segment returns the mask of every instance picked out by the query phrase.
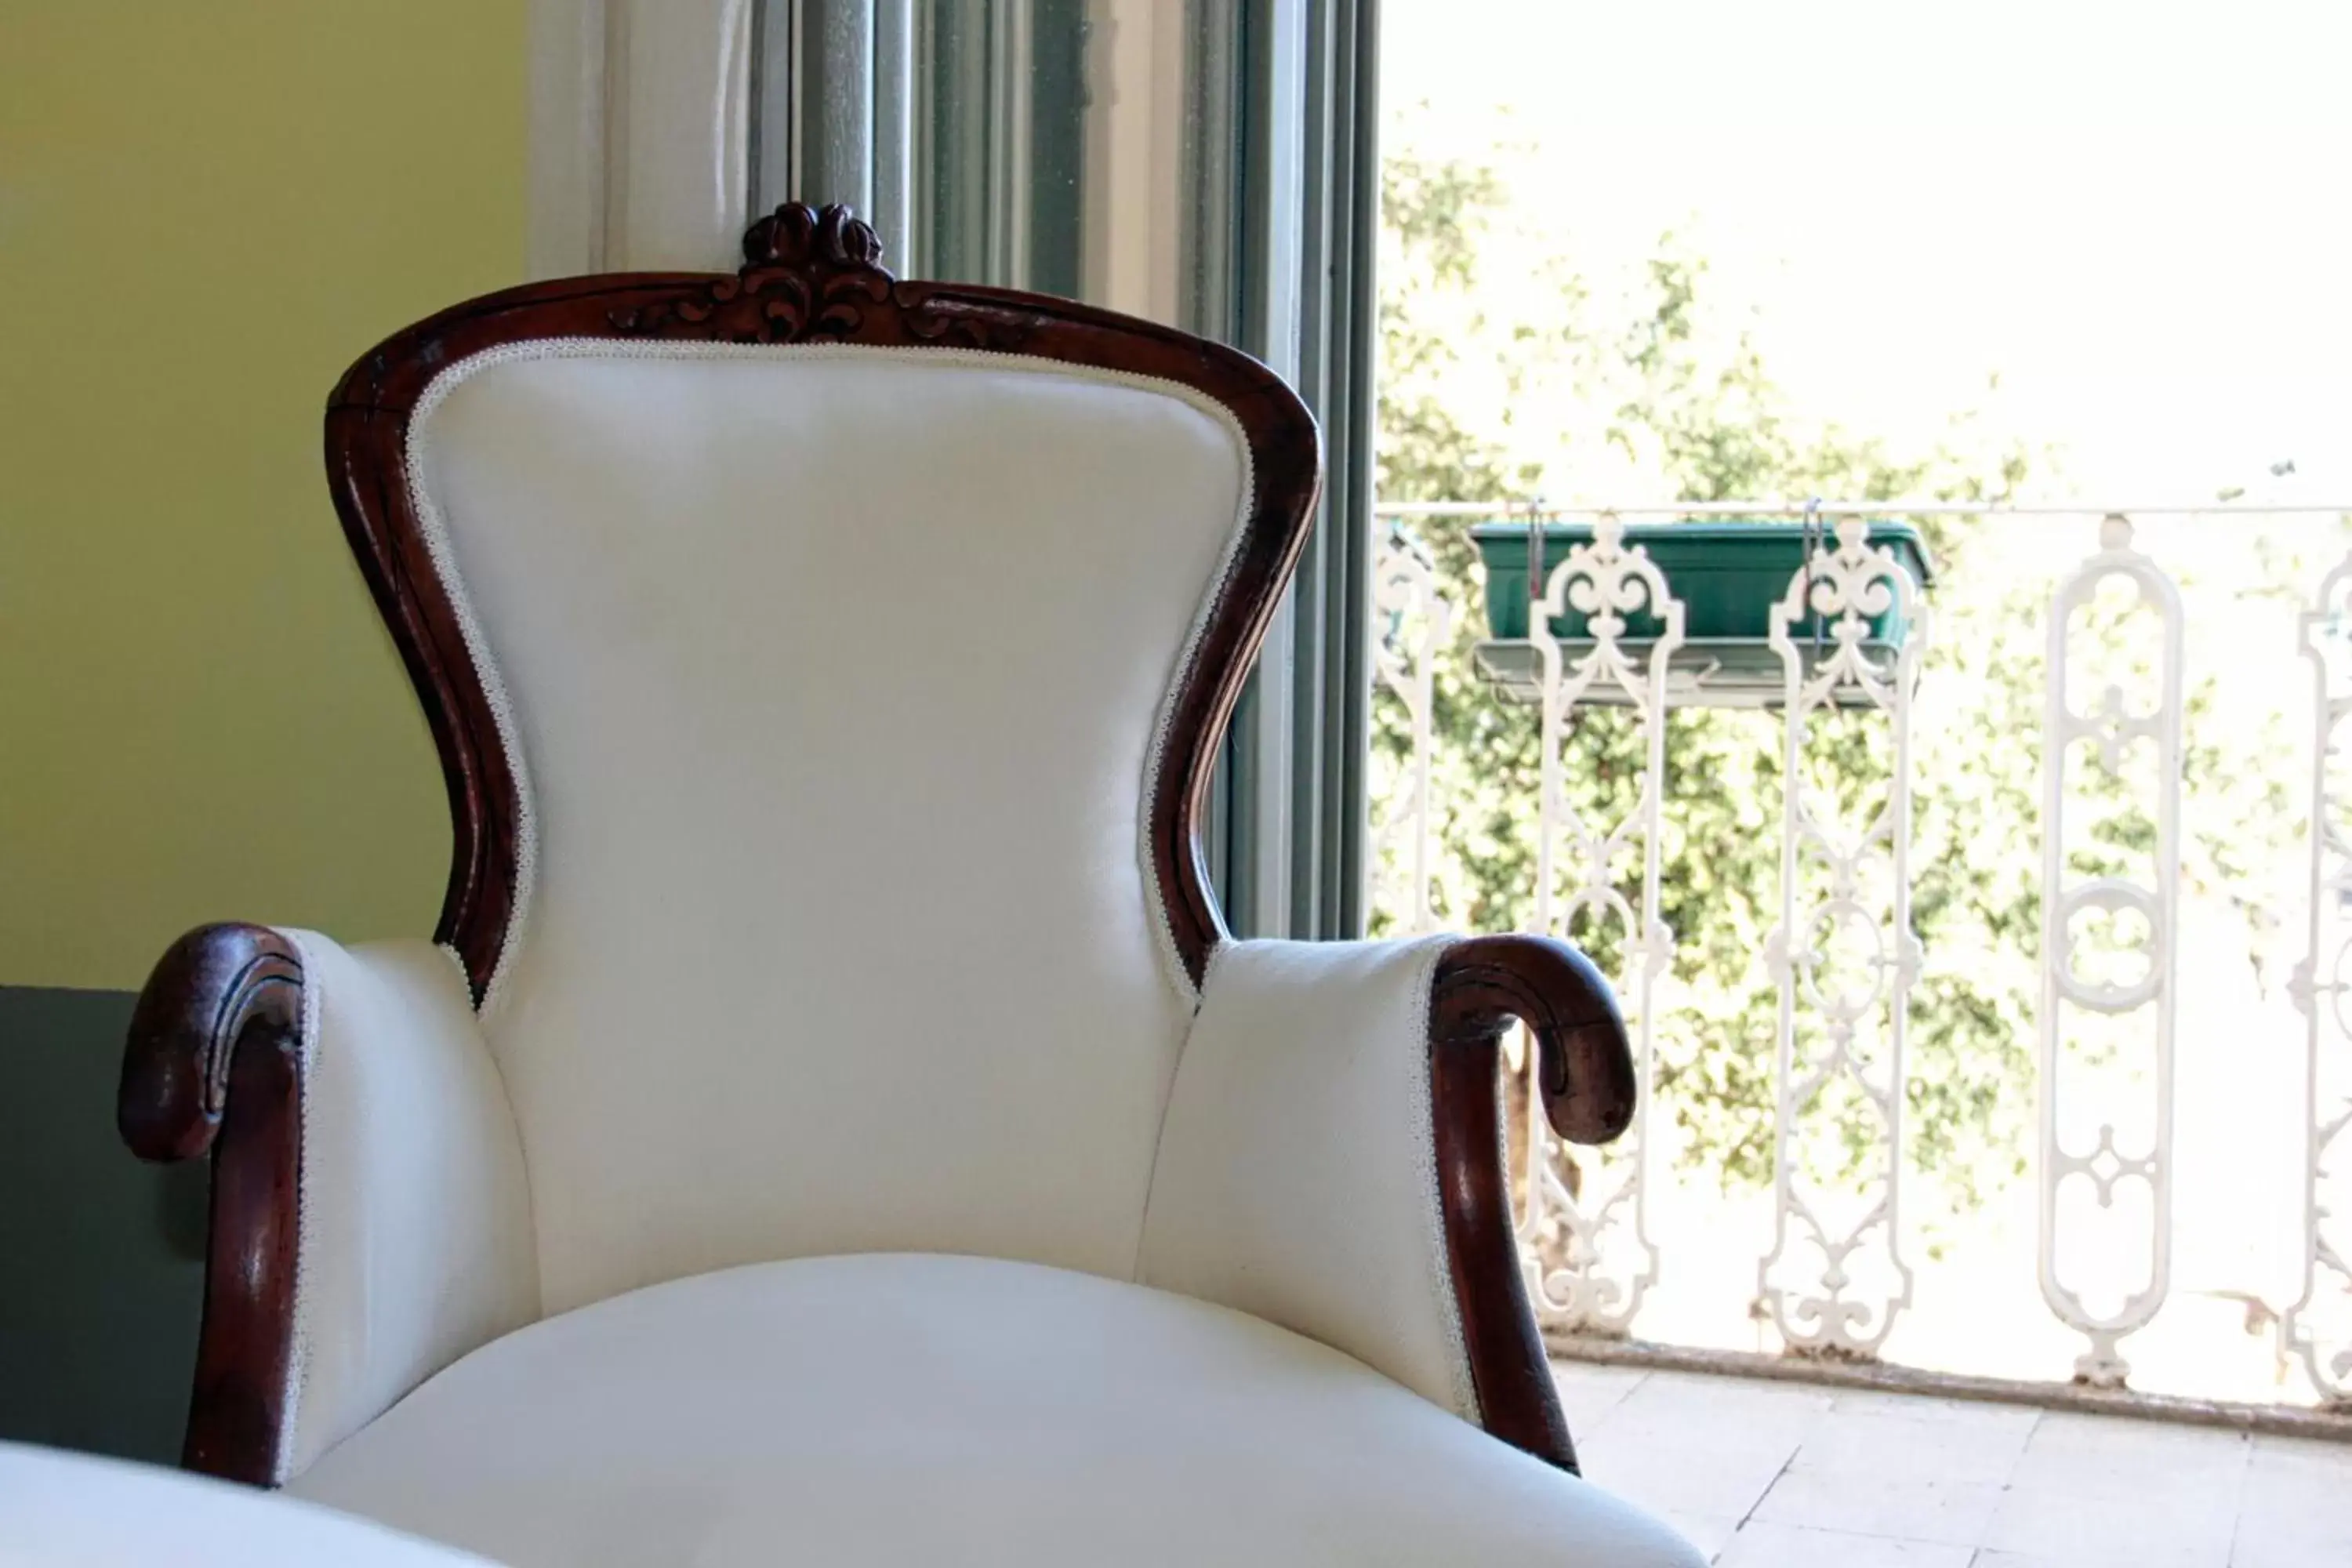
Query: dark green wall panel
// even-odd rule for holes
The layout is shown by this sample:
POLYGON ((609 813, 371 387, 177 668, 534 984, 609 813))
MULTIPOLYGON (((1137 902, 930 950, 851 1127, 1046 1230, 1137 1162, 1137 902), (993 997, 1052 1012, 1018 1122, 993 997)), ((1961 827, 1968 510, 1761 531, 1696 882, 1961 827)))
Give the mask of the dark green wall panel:
POLYGON ((0 1095, 0 1436, 159 1461, 175 1461, 185 1413, 201 1302, 207 1168, 201 1163, 157 1169, 132 1159, 115 1136, 113 1104, 122 1042, 133 999, 130 993, 0 986, 0 1058, 6 1088, 0 1095))

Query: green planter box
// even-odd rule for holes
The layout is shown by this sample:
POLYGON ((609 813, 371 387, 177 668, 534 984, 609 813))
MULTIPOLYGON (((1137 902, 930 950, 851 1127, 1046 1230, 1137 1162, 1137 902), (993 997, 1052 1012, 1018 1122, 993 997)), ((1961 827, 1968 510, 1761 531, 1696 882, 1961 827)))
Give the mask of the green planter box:
MULTIPOLYGON (((1643 546, 1665 576, 1670 593, 1685 605, 1685 638, 1688 644, 1764 644, 1769 634, 1769 614, 1804 563, 1804 524, 1797 522, 1729 522, 1630 524, 1623 534, 1627 546, 1643 546)), ((1529 637, 1531 531, 1528 524, 1494 521, 1470 530, 1486 572, 1486 609, 1492 637, 1499 642, 1524 642, 1529 637)), ((1916 528, 1902 523, 1873 522, 1868 536, 1873 545, 1888 547, 1923 589, 1932 578, 1932 565, 1916 528)), ((1591 524, 1543 524, 1542 568, 1548 576, 1575 546, 1592 541, 1591 524)), ((1872 620, 1868 642, 1899 648, 1907 630, 1898 607, 1872 620)), ((1571 610, 1551 621, 1552 636, 1565 642, 1591 642, 1588 616, 1571 610)), ((1628 642, 1654 641, 1664 630, 1656 616, 1638 613, 1628 618, 1628 642)), ((1791 626, 1792 636, 1810 641, 1818 617, 1810 615, 1791 626)))

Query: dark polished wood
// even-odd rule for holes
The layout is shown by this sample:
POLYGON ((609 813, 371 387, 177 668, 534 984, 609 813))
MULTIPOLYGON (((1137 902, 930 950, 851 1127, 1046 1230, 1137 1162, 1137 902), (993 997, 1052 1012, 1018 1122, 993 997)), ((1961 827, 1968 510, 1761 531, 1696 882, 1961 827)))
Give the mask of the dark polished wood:
POLYGON ((1514 1231, 1498 1093, 1499 1040, 1514 1019, 1528 1025, 1548 1119, 1561 1136, 1580 1143, 1606 1143, 1630 1125, 1637 1089, 1628 1035, 1610 986, 1583 953, 1553 939, 1504 934, 1454 943, 1440 960, 1433 988, 1430 1026, 1432 1102, 1441 1204, 1449 1264, 1483 1425, 1488 1432, 1568 1471, 1580 1467, 1526 1289, 1514 1231))
POLYGON ((353 365, 331 398, 327 421, 328 467, 338 510, 423 703, 442 758, 455 829, 455 855, 436 937, 459 952, 479 998, 499 955, 514 906, 520 795, 482 686, 427 551, 404 478, 404 453, 413 406, 440 371, 483 350, 531 339, 574 338, 784 343, 816 342, 992 351, 1154 377, 1192 387, 1233 411, 1251 447, 1254 489, 1239 550, 1178 688, 1162 768, 1149 808, 1151 854, 1182 962, 1197 984, 1225 927, 1209 884, 1201 835, 1208 788, 1223 731, 1309 526, 1319 474, 1319 437, 1312 416, 1281 378, 1246 354, 1177 331, 1055 298, 972 286, 896 280, 882 266, 875 233, 843 208, 789 205, 751 226, 738 274, 614 274, 512 289, 457 306, 389 338, 353 365))
POLYGON ((302 971, 299 954, 278 932, 259 926, 221 923, 194 930, 167 950, 134 1007, 118 1101, 118 1124, 127 1144, 143 1159, 167 1163, 212 1153, 212 1190, 205 1300, 191 1410, 182 1458, 187 1469, 266 1486, 277 1479, 291 1362, 300 1148, 302 971))

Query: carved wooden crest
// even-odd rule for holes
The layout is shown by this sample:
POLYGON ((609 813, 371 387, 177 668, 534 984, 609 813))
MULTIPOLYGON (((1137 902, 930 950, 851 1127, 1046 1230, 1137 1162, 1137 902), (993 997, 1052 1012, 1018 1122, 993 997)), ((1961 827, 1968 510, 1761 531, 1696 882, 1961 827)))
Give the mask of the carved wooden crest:
POLYGON ((623 335, 762 343, 837 341, 951 341, 975 347, 1014 349, 1026 335, 1025 323, 1001 311, 978 312, 958 308, 929 285, 901 284, 880 263, 883 247, 874 229, 844 205, 787 203, 752 225, 743 238, 744 264, 736 275, 699 286, 688 295, 614 310, 611 323, 623 335))

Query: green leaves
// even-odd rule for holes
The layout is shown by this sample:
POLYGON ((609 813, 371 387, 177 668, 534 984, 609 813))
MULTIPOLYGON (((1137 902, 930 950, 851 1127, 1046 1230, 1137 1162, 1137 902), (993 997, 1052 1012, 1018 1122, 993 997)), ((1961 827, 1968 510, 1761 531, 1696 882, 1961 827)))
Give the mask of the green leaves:
MULTIPOLYGON (((1648 468, 1659 496, 1704 500, 1808 494, 2007 496, 2027 474, 2022 452, 1970 450, 1965 418, 1929 453, 1906 457, 1833 426, 1806 437, 1748 333, 1719 353, 1706 344, 1706 263, 1665 235, 1627 320, 1492 325, 1465 303, 1481 289, 1482 241, 1507 195, 1492 169, 1402 155, 1388 166, 1378 484, 1382 500, 1526 500, 1541 467, 1515 456, 1508 410, 1479 426, 1448 386, 1460 365, 1498 359, 1512 378, 1559 368, 1608 408, 1604 440, 1648 468)), ((2028 605, 1965 601, 1973 524, 1937 523, 1930 545, 1954 567, 1926 683, 1958 707, 1924 743, 1917 775, 1915 924, 1930 955, 1914 998, 1908 1095, 1913 1163, 1944 1180, 1963 1207, 2013 1167, 2031 1102, 2030 1013, 2038 984, 2037 753, 2032 745, 1986 740, 2035 732, 2040 687, 2039 622, 2028 605)), ((1689 708, 1670 719, 1662 848, 1661 912, 1678 942, 1659 1004, 1656 1094, 1680 1162, 1753 1184, 1769 1180, 1778 995, 1762 957, 1778 916, 1781 798, 1777 715, 1689 708)), ((1466 930, 1523 929, 1535 919, 1540 730, 1535 708, 1507 700, 1476 675, 1473 649, 1484 635, 1481 570, 1463 526, 1438 520, 1416 531, 1457 615, 1434 671, 1433 789, 1440 922, 1466 930)), ((1635 809, 1643 766, 1642 737, 1627 711, 1583 708, 1571 716, 1562 793, 1579 819, 1604 832, 1635 809)), ((1812 775, 1834 798, 1867 795, 1885 771, 1880 750, 1860 731, 1822 747, 1812 775)), ((1385 695, 1374 703, 1375 799, 1411 753, 1402 706, 1385 695)), ((1615 973, 1628 935, 1612 920, 1580 920, 1566 932, 1615 973)), ((1555 297, 1570 314, 1591 310, 1590 293, 1563 261, 1555 297)), ((1864 1130, 1857 1123, 1827 1159, 1858 1158, 1864 1130)), ((1615 867, 1620 889, 1637 893, 1639 864, 1615 867)))

